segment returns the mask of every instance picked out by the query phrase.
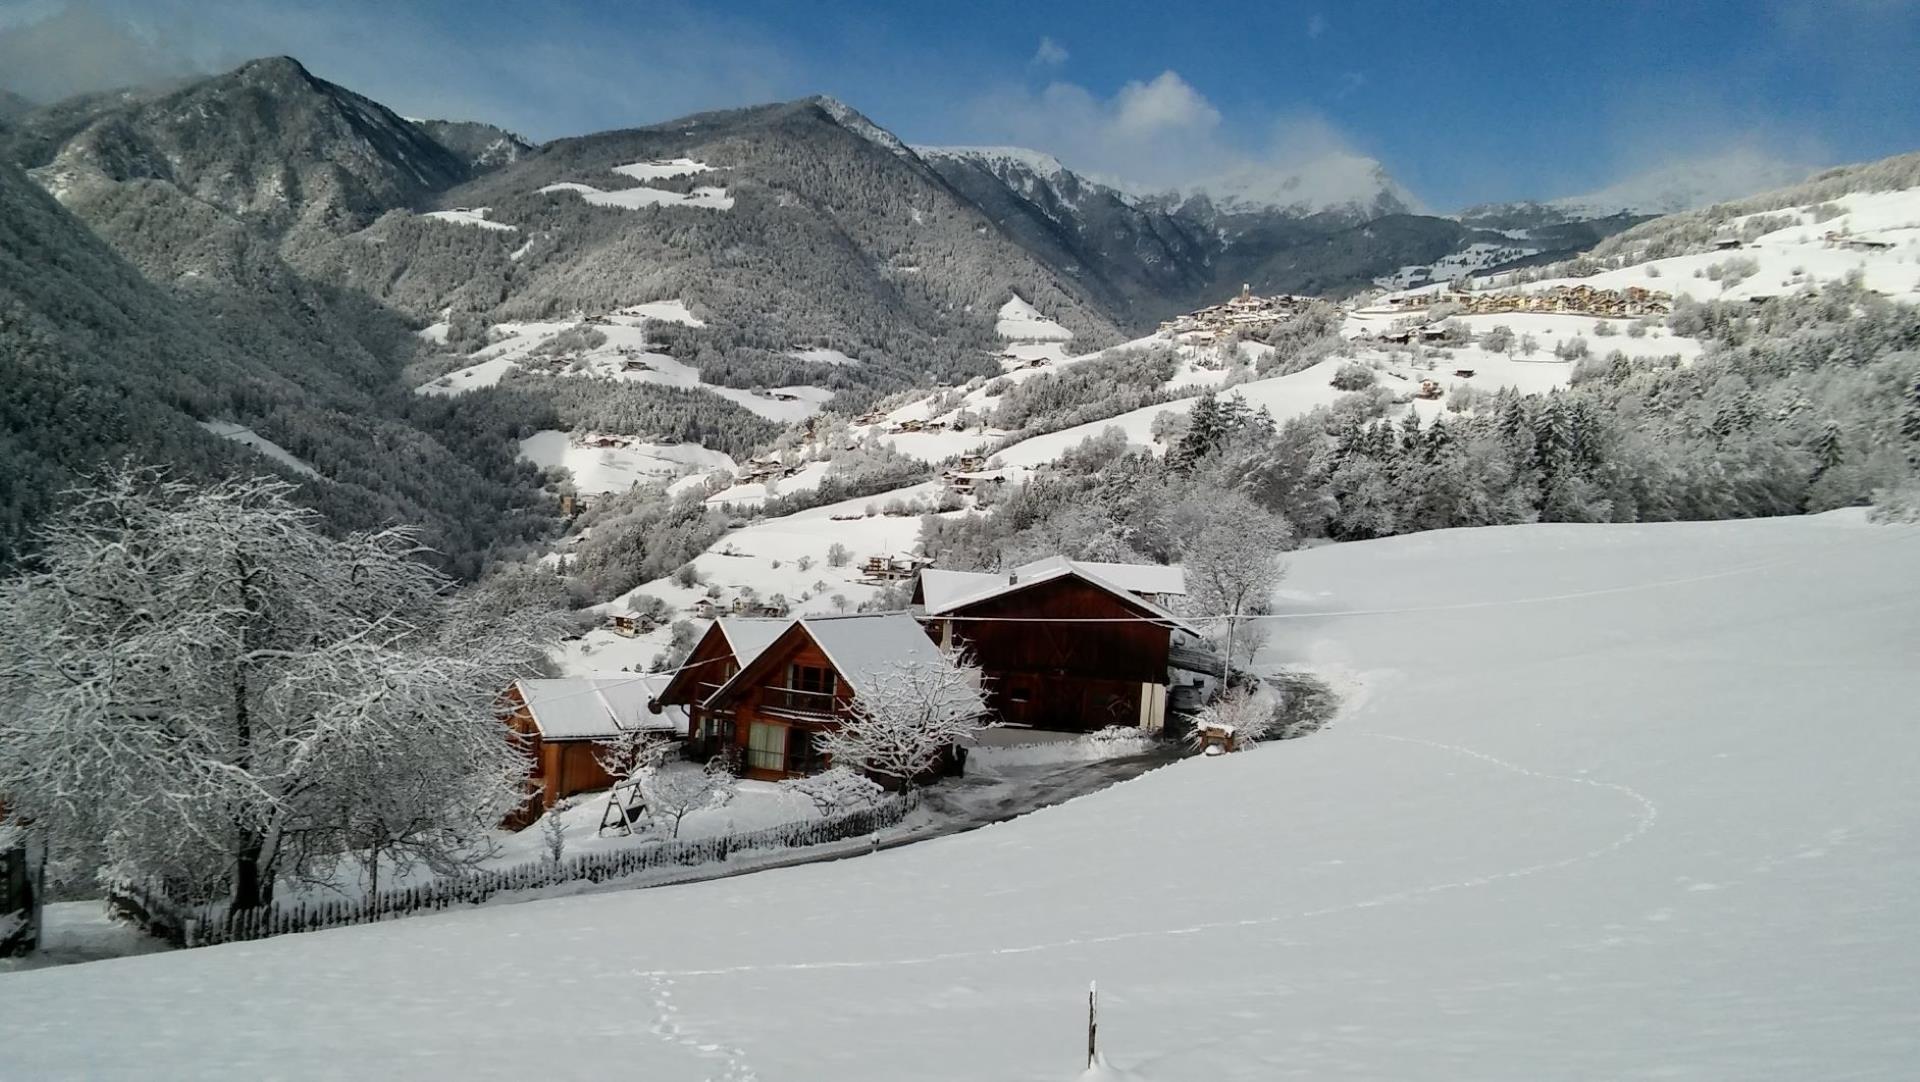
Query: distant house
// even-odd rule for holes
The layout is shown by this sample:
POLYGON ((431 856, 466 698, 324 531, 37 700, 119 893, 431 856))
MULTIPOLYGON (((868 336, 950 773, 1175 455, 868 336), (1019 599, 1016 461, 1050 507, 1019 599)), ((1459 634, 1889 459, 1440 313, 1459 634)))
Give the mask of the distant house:
POLYGON ((1134 726, 1151 731, 1164 727, 1171 686, 1188 683, 1173 665, 1173 642, 1199 643, 1200 632, 1164 606, 1187 590, 1179 567, 1085 562, 1053 556, 1000 574, 927 569, 919 575, 913 596, 914 611, 945 650, 967 650, 987 677, 988 706, 1006 723, 1040 729, 1087 731, 1113 726, 1134 726))
POLYGON ((688 721, 688 756, 703 761, 726 753, 734 745, 733 714, 713 711, 706 706, 707 700, 790 626, 792 620, 726 616, 711 624, 676 673, 656 691, 649 709, 678 709, 686 714, 688 721))
POLYGON ((557 801, 580 792, 606 788, 614 781, 597 760, 614 741, 636 732, 653 732, 665 737, 684 736, 687 730, 686 713, 649 710, 650 699, 666 684, 666 677, 613 671, 590 676, 516 681, 507 691, 508 725, 533 759, 528 802, 508 819, 507 826, 514 830, 534 820, 557 801))
POLYGON ((660 697, 663 704, 687 705, 693 712, 701 738, 739 763, 739 772, 751 779, 772 780, 815 773, 831 765, 817 747, 816 736, 847 718, 850 705, 871 682, 900 667, 952 665, 912 616, 902 612, 801 618, 787 623, 782 631, 739 670, 702 699, 698 681, 677 682, 660 697))

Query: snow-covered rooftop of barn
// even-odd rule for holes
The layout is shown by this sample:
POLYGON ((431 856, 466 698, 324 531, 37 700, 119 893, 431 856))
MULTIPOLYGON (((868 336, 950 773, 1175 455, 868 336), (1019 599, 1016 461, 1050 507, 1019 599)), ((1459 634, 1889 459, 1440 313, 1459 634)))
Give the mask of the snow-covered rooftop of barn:
POLYGON ((925 631, 910 614, 890 613, 811 617, 799 621, 832 663, 836 671, 857 690, 864 680, 909 666, 935 666, 948 664, 947 660, 925 631))
POLYGON ((1009 574, 998 574, 929 570, 921 572, 921 597, 927 615, 945 614, 1041 583, 1070 575, 1110 593, 1175 628, 1196 633, 1194 628, 1166 609, 1140 594, 1185 594, 1184 574, 1181 568, 1077 561, 1056 555, 1021 566, 1009 574))
POLYGON ((685 719, 653 714, 646 704, 655 692, 649 686, 650 677, 632 673, 611 673, 602 675, 547 679, 522 679, 517 684, 529 714, 545 741, 585 740, 611 737, 638 730, 684 730, 685 719))
POLYGON ((1175 565, 1142 564, 1070 560, 1062 556, 1054 556, 1031 562, 1016 568, 1014 574, 1023 578, 1051 570, 1063 565, 1094 575, 1109 583, 1134 593, 1152 595, 1183 595, 1187 593, 1183 567, 1175 565))

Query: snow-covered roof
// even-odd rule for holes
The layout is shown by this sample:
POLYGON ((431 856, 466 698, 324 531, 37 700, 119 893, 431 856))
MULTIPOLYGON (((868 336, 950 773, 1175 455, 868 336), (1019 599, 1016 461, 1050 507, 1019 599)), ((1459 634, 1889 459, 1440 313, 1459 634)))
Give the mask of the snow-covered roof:
POLYGON ((1185 594, 1184 575, 1181 568, 1074 561, 1060 555, 1028 563, 1007 574, 923 570, 920 595, 927 615, 947 613, 1058 578, 1072 576, 1109 593, 1171 627, 1197 634, 1196 629, 1168 610, 1140 595, 1167 593, 1185 594))
POLYGON ((790 619, 759 617, 722 617, 717 622, 733 653, 738 664, 743 668, 754 660, 794 622, 790 619))
POLYGON ((865 679, 905 666, 944 665, 948 661, 926 632, 912 616, 903 612, 812 617, 799 621, 827 656, 840 676, 857 690, 865 679))
MULTIPOLYGON (((781 623, 783 632, 799 626, 818 645, 841 678, 856 692, 865 681, 907 665, 946 665, 951 663, 912 615, 902 612, 807 617, 789 621, 762 621, 781 623)), ((757 678, 750 663, 744 663, 737 673, 709 696, 707 702, 721 701, 735 686, 757 678)), ((768 643, 754 657, 764 655, 768 643)))
POLYGON ((1139 564, 1091 561, 1073 561, 1059 555, 1027 564, 1015 569, 1015 574, 1021 576, 1040 573, 1063 563, 1089 573, 1131 592, 1152 595, 1183 595, 1187 593, 1183 567, 1176 565, 1139 564))
POLYGON ((920 572, 920 590, 926 610, 929 614, 949 611, 957 602, 1008 583, 1008 575, 927 568, 920 572))
POLYGON ((648 701, 664 683, 667 677, 629 673, 609 673, 580 677, 520 680, 515 683, 532 721, 544 740, 559 741, 601 739, 639 730, 684 732, 686 727, 684 712, 677 718, 667 713, 657 715, 648 710, 648 701), (657 688, 649 683, 658 680, 657 688))

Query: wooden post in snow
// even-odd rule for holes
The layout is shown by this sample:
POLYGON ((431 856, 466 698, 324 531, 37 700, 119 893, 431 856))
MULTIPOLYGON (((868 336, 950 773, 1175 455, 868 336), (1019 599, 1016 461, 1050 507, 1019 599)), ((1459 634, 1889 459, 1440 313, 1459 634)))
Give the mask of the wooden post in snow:
POLYGON ((1097 1064, 1097 982, 1089 982, 1089 1008, 1087 1030, 1087 1069, 1092 1070, 1097 1064))

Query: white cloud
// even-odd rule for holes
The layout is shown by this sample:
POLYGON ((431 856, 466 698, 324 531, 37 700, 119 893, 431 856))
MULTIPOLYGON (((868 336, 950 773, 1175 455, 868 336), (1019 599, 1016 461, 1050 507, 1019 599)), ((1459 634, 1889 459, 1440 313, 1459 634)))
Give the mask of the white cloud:
POLYGON ((1072 169, 1097 180, 1132 191, 1162 191, 1204 185, 1215 191, 1232 191, 1251 199, 1322 204, 1367 197, 1377 163, 1327 120, 1314 114, 1272 116, 1230 125, 1218 107, 1178 73, 1169 69, 1149 80, 1128 82, 1106 98, 1070 81, 1056 80, 1038 91, 1007 86, 976 99, 966 119, 968 142, 1021 145, 1050 153, 1072 169))
POLYGON ((1055 67, 1065 63, 1071 54, 1049 36, 1043 36, 1030 63, 1039 66, 1055 67))
POLYGON ((1316 12, 1309 16, 1306 26, 1306 34, 1311 39, 1317 39, 1327 30, 1327 21, 1324 15, 1316 12))

